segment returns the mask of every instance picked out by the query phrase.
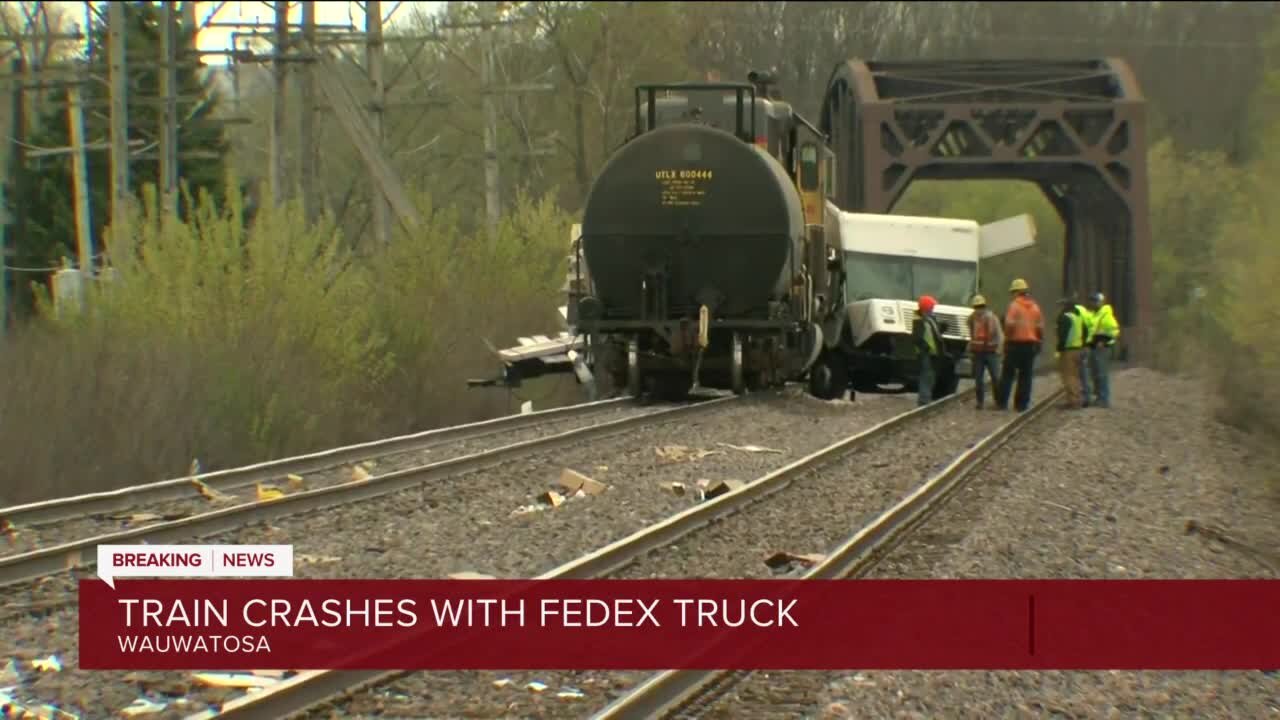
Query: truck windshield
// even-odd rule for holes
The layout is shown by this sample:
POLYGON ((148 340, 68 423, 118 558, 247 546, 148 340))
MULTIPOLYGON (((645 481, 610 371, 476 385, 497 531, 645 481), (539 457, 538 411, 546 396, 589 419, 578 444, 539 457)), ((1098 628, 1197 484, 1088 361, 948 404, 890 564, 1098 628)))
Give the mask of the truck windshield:
POLYGON ((846 252, 845 257, 845 268, 847 272, 846 295, 849 302, 876 298, 910 300, 925 294, 931 295, 941 304, 965 307, 976 289, 977 275, 977 264, 958 261, 846 252))

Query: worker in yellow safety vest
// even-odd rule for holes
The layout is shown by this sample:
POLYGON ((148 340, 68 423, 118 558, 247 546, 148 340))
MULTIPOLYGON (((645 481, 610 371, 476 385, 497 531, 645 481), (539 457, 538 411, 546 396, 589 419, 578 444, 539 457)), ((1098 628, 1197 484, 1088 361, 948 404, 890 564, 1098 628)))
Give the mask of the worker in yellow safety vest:
POLYGON ((1113 309, 1101 292, 1094 292, 1089 299, 1091 324, 1088 342, 1092 380, 1093 394, 1092 405, 1103 408, 1110 408, 1110 395, 1109 372, 1116 343, 1120 335, 1120 328, 1113 309))
POLYGON ((1082 407, 1088 407, 1090 403, 1091 352, 1090 352, 1094 318, 1093 314, 1086 305, 1076 304, 1075 309, 1082 319, 1084 333, 1082 351, 1080 355, 1080 364, 1079 375, 1081 386, 1082 407))
POLYGON ((1063 409, 1079 409, 1084 405, 1080 381, 1080 360, 1084 346, 1084 318, 1080 315, 1074 297, 1065 297, 1061 302, 1061 310, 1057 322, 1057 343, 1055 357, 1058 361, 1061 378, 1067 397, 1063 409))

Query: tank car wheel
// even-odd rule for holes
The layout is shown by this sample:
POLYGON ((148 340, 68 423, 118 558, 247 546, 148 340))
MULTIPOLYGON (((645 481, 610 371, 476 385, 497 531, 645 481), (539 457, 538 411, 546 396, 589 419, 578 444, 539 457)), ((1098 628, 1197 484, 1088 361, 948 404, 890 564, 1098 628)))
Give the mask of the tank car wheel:
POLYGON ((744 360, 743 345, 741 337, 738 333, 734 333, 732 340, 731 373, 732 390, 735 395, 743 395, 746 391, 746 384, 744 374, 744 360))
POLYGON ((626 383, 627 393, 634 398, 639 398, 642 392, 641 377, 639 363, 639 359, 638 340, 632 340, 628 343, 627 350, 627 376, 626 383))

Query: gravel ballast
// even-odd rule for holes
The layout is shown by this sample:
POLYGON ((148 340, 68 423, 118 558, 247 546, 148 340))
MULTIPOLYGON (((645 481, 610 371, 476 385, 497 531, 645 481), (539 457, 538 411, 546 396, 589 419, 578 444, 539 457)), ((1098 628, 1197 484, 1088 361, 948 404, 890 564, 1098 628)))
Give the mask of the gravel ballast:
MULTIPOLYGON (((1275 521, 1280 504, 1273 481, 1274 455, 1251 450, 1237 433, 1216 422, 1210 414, 1214 393, 1202 384, 1136 368, 1116 374, 1113 408, 1046 418, 1010 444, 1017 449, 982 469, 950 504, 878 566, 873 578, 1274 578, 1280 559, 1280 526, 1275 521), (1244 551, 1184 531, 1189 521, 1220 528, 1234 539, 1263 552, 1261 561, 1244 551)), ((1280 675, 1252 672, 861 672, 837 673, 796 672, 758 673, 726 695, 707 716, 717 718, 980 718, 1003 717, 1106 718, 1133 717, 1280 718, 1280 675)))
MULTIPOLYGON (((648 426, 424 486, 420 486, 347 507, 308 513, 204 540, 212 543, 293 544, 296 578, 354 578, 443 577, 453 572, 472 571, 499 576, 533 576, 697 503, 696 493, 675 494, 663 485, 683 481, 691 490, 699 478, 749 480, 913 407, 912 396, 859 396, 855 403, 827 403, 789 391, 758 396, 659 426, 648 426), (556 483, 565 467, 575 469, 609 486, 599 495, 572 498, 553 509, 520 513, 556 483), (684 458, 663 460, 654 449, 682 445, 684 458), (723 444, 777 449, 780 453, 743 451, 723 444), (716 452, 690 460, 699 448, 716 452)), ((23 661, 19 698, 57 704, 88 718, 113 714, 139 697, 141 686, 152 687, 152 698, 188 693, 195 704, 184 706, 176 717, 240 693, 194 687, 187 675, 176 673, 84 673, 75 671, 77 625, 73 577, 66 575, 6 589, 4 616, 0 621, 0 658, 57 655, 66 669, 57 673, 31 673, 23 661), (33 616, 32 608, 52 608, 33 616)))
MULTIPOLYGON (((638 415, 645 415, 677 407, 673 404, 638 405, 629 401, 619 405, 596 409, 585 414, 556 419, 534 426, 501 431, 479 437, 449 442, 433 440, 423 442, 432 446, 382 455, 372 453, 364 460, 330 469, 308 473, 303 476, 304 489, 310 490, 352 481, 354 465, 360 464, 373 476, 464 456, 504 446, 638 415)), ((229 499, 224 502, 211 502, 201 497, 193 485, 190 499, 145 504, 112 516, 91 516, 31 527, 20 527, 9 543, 0 543, 0 558, 101 535, 142 528, 255 500, 258 491, 254 484, 243 487, 218 491, 229 499)), ((291 493, 285 474, 261 484, 291 493)))
MULTIPOLYGON (((860 449, 810 471, 783 490, 655 552, 609 577, 623 579, 694 577, 760 579, 777 577, 764 561, 779 551, 800 554, 829 552, 983 438, 1013 419, 1012 413, 974 410, 970 400, 960 399, 928 417, 902 425, 860 449)), ((543 672, 417 673, 353 698, 338 708, 314 712, 313 717, 364 717, 384 709, 401 717, 585 717, 649 677, 649 672, 543 672), (549 686, 541 693, 530 692, 526 687, 535 681, 549 686), (560 689, 578 691, 570 698, 561 696, 560 689)), ((1047 394, 1059 385, 1054 377, 1038 380, 1039 392, 1047 394)))

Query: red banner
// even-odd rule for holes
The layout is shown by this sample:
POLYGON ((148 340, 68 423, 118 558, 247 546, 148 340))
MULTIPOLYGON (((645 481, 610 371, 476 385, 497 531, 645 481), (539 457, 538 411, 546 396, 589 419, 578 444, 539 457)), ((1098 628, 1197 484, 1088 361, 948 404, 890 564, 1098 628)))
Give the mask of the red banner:
POLYGON ((366 669, 867 669, 1280 669, 1280 581, 1028 581, 1006 580, 914 581, 729 581, 707 580, 610 581, 256 580, 119 580, 115 591, 99 580, 80 581, 80 668, 97 670, 366 669))

